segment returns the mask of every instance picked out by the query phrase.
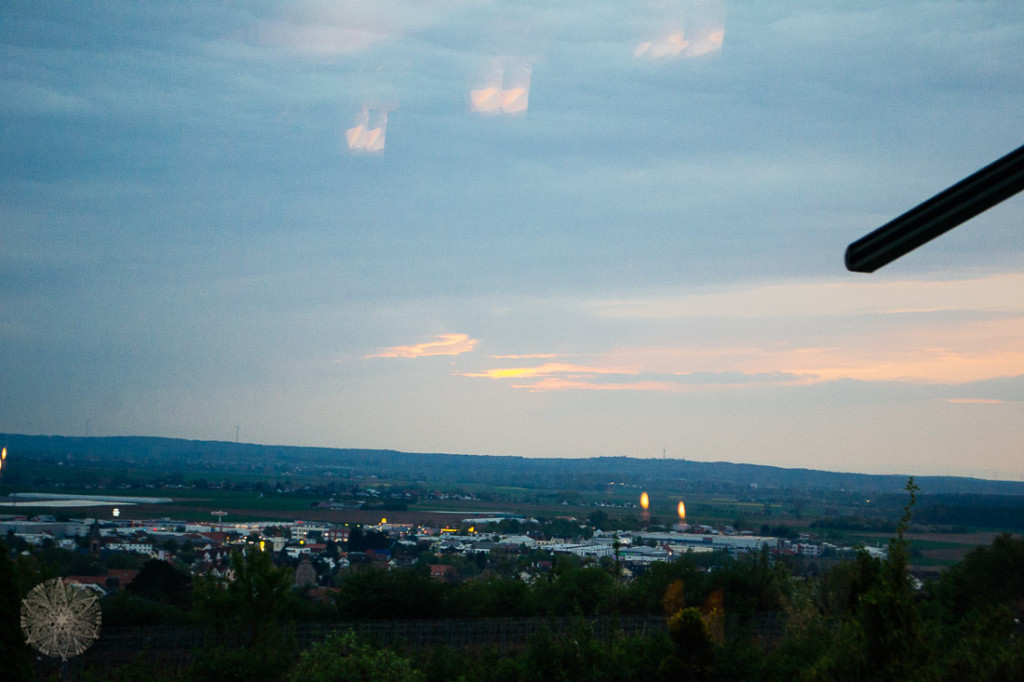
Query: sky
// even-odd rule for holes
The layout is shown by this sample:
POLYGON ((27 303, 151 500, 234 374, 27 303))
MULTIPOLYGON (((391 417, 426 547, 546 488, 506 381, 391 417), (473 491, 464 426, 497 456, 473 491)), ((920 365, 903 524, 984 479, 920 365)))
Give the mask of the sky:
POLYGON ((743 2, 724 0, 589 0, 585 3, 494 0, 343 0, 338 2, 106 3, 5 2, 0 9, 0 432, 78 436, 141 435, 278 444, 537 457, 666 457, 871 473, 950 474, 1024 481, 1024 195, 1015 197, 871 275, 847 273, 842 262, 846 245, 1024 143, 1024 3, 955 1, 743 2))

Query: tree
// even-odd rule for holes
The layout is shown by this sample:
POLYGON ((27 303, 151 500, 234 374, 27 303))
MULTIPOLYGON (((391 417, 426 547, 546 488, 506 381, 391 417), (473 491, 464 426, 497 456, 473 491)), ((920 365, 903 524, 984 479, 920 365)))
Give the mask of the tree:
POLYGON ((909 526, 918 488, 911 476, 906 486, 909 498, 897 527, 897 537, 889 541, 889 556, 883 565, 878 583, 863 596, 858 614, 869 656, 895 675, 893 679, 905 672, 910 663, 918 637, 918 617, 913 605, 913 592, 908 571, 910 554, 909 541, 904 537, 909 526))
POLYGON ((389 549, 393 543, 387 533, 375 530, 365 531, 362 527, 357 525, 352 528, 347 545, 348 552, 364 552, 368 550, 380 550, 389 549))
POLYGON ((100 600, 104 627, 162 626, 187 623, 189 619, 188 614, 182 609, 164 602, 146 599, 126 590, 111 593, 100 600))
POLYGON ((551 615, 594 615, 606 612, 615 602, 617 595, 617 586, 610 573, 597 566, 589 566, 582 568, 566 568, 561 570, 553 582, 539 586, 539 602, 545 604, 551 615))
POLYGON ((878 564, 864 557, 858 559, 861 570, 859 574, 868 584, 851 591, 851 598, 857 595, 851 616, 844 623, 831 648, 815 666, 815 674, 823 679, 852 680, 878 679, 883 680, 908 679, 921 661, 927 657, 921 633, 920 615, 915 607, 908 568, 910 553, 905 533, 909 526, 918 488, 911 476, 905 487, 909 498, 897 527, 897 537, 890 540, 888 558, 878 564))
POLYGON ((422 673, 414 668, 411 661, 387 649, 376 649, 359 642, 352 630, 334 634, 326 640, 303 652, 288 679, 293 682, 362 682, 366 680, 377 682, 422 682, 422 673))
POLYGON ((881 569, 881 560, 872 557, 864 551, 859 551, 855 560, 840 563, 833 567, 820 578, 816 585, 816 602, 821 613, 827 617, 847 618, 852 617, 856 610, 862 595, 877 582, 881 569))
POLYGON ((989 547, 979 547, 971 551, 963 561, 947 570, 941 577, 936 587, 943 605, 952 619, 958 620, 967 616, 971 611, 987 609, 997 605, 1024 601, 1024 538, 1017 538, 1005 533, 996 537, 989 547))
POLYGON ((611 521, 607 513, 601 509, 597 509, 589 514, 586 520, 588 525, 597 530, 607 530, 611 529, 611 521))
POLYGON ((706 583, 707 594, 716 589, 723 591, 725 611, 735 618, 740 626, 748 626, 755 614, 762 612, 777 612, 782 609, 787 593, 792 589, 792 581, 787 568, 782 562, 773 560, 767 547, 763 547, 759 553, 732 560, 727 560, 710 575, 706 583))
POLYGON ((662 599, 663 608, 667 617, 670 617, 684 608, 685 604, 685 598, 684 583, 680 578, 669 584, 662 599))
POLYGON ((673 653, 663 661, 659 670, 660 676, 666 680, 699 680, 706 679, 714 659, 714 648, 706 622, 697 608, 690 607, 679 610, 668 621, 669 635, 674 646, 673 653))
POLYGON ((458 617, 519 617, 536 615, 532 590, 526 583, 516 578, 493 575, 487 578, 468 581, 456 586, 450 596, 451 614, 458 617))
POLYGON ((685 556, 670 562, 654 562, 639 576, 625 586, 628 600, 634 612, 642 613, 672 615, 679 609, 674 609, 670 612, 665 612, 664 598, 671 584, 677 581, 684 587, 683 603, 700 603, 706 596, 705 582, 709 574, 701 573, 692 557, 685 556))
POLYGON ((30 663, 30 651, 19 626, 21 596, 18 591, 14 566, 10 559, 9 551, 5 543, 0 539, 0 659, 3 663, 5 679, 16 680, 29 680, 34 678, 30 663))
POLYGON ((293 581, 291 570, 287 568, 277 568, 272 563, 269 554, 250 547, 244 553, 232 552, 231 563, 235 578, 227 584, 208 576, 197 579, 193 586, 193 606, 199 618, 205 622, 222 625, 243 626, 250 635, 249 646, 255 646, 264 640, 273 638, 279 631, 279 622, 288 610, 293 599, 291 592, 293 581))
POLYGON ((343 579, 335 600, 341 619, 435 618, 444 615, 444 596, 447 586, 430 578, 425 565, 390 571, 369 568, 351 573, 343 579))
POLYGON ((195 561, 196 553, 194 545, 190 539, 186 539, 181 545, 180 549, 177 553, 177 558, 185 564, 190 564, 195 561))
POLYGON ((191 576, 182 572, 165 561, 155 559, 151 559, 142 566, 139 573, 126 587, 126 591, 143 598, 185 608, 190 601, 192 581, 191 576))
POLYGON ((226 584, 209 576, 196 579, 193 585, 193 607, 199 619, 214 628, 218 635, 214 640, 221 645, 199 651, 190 674, 192 680, 242 681, 279 680, 289 666, 293 645, 287 641, 281 626, 295 600, 291 590, 293 581, 291 569, 274 567, 268 554, 250 546, 244 553, 234 552, 231 559, 234 580, 226 584))
POLYGON ((269 553, 262 552, 255 548, 248 548, 244 554, 235 551, 232 555, 232 566, 235 575, 233 581, 228 584, 227 591, 229 597, 238 610, 238 616, 253 627, 253 644, 267 630, 275 625, 287 608, 291 598, 291 589, 293 582, 291 569, 273 567, 269 553))

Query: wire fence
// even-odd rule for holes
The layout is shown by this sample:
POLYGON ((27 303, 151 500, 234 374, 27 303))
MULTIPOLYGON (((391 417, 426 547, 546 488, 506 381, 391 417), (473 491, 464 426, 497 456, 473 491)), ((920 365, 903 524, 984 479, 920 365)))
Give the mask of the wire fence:
MULTIPOLYGON (((377 646, 413 650, 444 646, 455 649, 492 649, 505 653, 513 653, 523 649, 534 634, 546 632, 555 637, 585 636, 600 641, 656 634, 667 630, 665 617, 651 615, 587 618, 573 617, 551 618, 484 618, 420 620, 369 620, 296 623, 283 628, 282 636, 293 644, 297 653, 325 640, 335 633, 353 630, 362 640, 377 646)), ((105 629, 98 640, 81 658, 81 664, 89 667, 126 664, 142 657, 172 667, 188 666, 199 651, 212 648, 246 646, 252 633, 243 629, 225 630, 201 626, 145 626, 139 627, 105 629)), ((770 650, 785 638, 787 621, 783 613, 756 613, 744 629, 763 650, 770 650)), ((727 622, 726 630, 737 634, 736 622, 727 622)))
MULTIPOLYGON (((545 631, 556 637, 572 636, 584 632, 594 639, 604 641, 617 637, 634 637, 666 630, 663 616, 631 616, 592 618, 474 618, 470 619, 341 621, 300 623, 284 628, 283 636, 301 651, 337 632, 352 630, 363 640, 378 646, 416 649, 443 646, 459 649, 470 648, 491 648, 504 652, 512 652, 522 649, 533 635, 545 631)), ((82 664, 88 666, 125 664, 143 656, 149 660, 170 665, 186 665, 191 662, 196 652, 205 648, 243 645, 251 633, 235 630, 227 632, 201 626, 146 626, 127 628, 108 628, 82 657, 82 664)))

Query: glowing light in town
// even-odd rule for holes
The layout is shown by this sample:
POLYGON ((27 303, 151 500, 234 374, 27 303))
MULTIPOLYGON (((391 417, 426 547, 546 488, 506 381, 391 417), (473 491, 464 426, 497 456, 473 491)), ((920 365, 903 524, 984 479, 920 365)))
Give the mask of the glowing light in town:
POLYGON ((684 521, 686 517, 686 512, 685 505, 683 501, 679 501, 677 509, 679 518, 684 521))
POLYGON ((643 509, 648 510, 650 502, 648 493, 646 491, 641 493, 640 500, 640 504, 643 509))

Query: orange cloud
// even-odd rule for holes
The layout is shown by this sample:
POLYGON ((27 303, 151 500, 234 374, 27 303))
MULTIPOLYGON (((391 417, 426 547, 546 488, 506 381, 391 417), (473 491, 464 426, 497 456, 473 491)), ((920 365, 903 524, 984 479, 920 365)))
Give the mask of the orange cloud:
POLYGON ((369 358, 382 357, 390 358, 394 357, 413 358, 436 356, 454 356, 473 351, 479 341, 464 334, 445 334, 437 336, 437 340, 409 346, 395 346, 376 354, 365 356, 369 358))
POLYGON ((559 391, 574 390, 688 392, 713 388, 738 388, 744 386, 767 384, 793 384, 814 382, 816 377, 774 372, 755 374, 733 371, 676 371, 663 369, 667 365, 679 367, 677 350, 663 350, 662 354, 669 357, 675 356, 676 362, 652 362, 652 355, 657 356, 658 352, 652 349, 619 350, 601 358, 598 364, 549 363, 520 367, 499 367, 476 372, 462 372, 461 376, 499 380, 510 380, 513 388, 535 391, 559 391), (634 361, 628 365, 622 364, 623 358, 634 361), (653 369, 660 364, 661 368, 653 369))
POLYGON ((781 349, 750 360, 749 366, 771 367, 775 371, 812 373, 824 380, 848 378, 869 381, 903 381, 956 384, 1007 376, 1024 375, 1024 349, 1019 348, 1019 339, 1024 338, 1024 317, 1012 317, 968 322, 947 321, 942 323, 923 324, 909 329, 900 328, 868 332, 830 348, 807 349, 800 351, 781 349))

